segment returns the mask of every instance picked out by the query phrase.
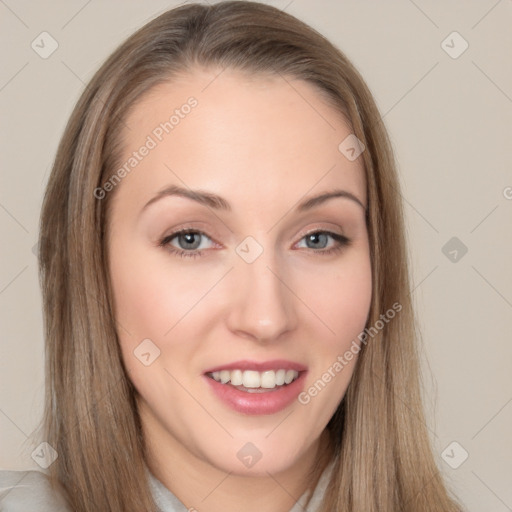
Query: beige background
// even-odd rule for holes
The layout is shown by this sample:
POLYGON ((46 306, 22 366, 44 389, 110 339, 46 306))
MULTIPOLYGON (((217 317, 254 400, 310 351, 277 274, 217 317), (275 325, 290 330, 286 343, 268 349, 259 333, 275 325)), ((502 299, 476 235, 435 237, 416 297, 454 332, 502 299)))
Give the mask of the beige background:
MULTIPOLYGON (((395 146, 403 188, 413 269, 414 297, 421 322, 429 426, 440 468, 469 511, 503 512, 512 510, 512 382, 511 375, 512 262, 512 0, 430 2, 406 0, 384 2, 277 0, 270 3, 308 22, 345 51, 362 73, 375 96, 395 146), (453 236, 466 245, 468 252, 454 263, 441 250, 453 236), (459 57, 453 58, 463 47, 465 39, 469 46, 459 57), (459 445, 451 446, 443 458, 442 453, 455 440, 459 445), (469 456, 461 465, 465 449, 469 456)), ((32 2, 21 0, 0 0, 0 37, 3 65, 0 70, 1 152, 0 224, 2 240, 0 274, 1 342, 0 365, 0 468, 39 468, 31 457, 34 446, 29 438, 42 413, 43 353, 41 305, 34 248, 43 191, 58 141, 73 105, 94 71, 116 46, 142 24, 180 1, 149 2, 112 0, 32 2), (45 30, 59 43, 56 52, 43 60, 30 45, 45 30)))

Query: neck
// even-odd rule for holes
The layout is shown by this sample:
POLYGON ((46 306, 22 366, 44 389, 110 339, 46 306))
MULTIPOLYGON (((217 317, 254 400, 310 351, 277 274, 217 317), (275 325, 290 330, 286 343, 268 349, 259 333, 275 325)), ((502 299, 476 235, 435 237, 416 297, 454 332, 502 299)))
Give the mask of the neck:
POLYGON ((268 472, 263 476, 255 476, 237 475, 218 468, 191 453, 177 440, 162 428, 156 429, 151 425, 151 436, 145 435, 146 440, 150 439, 146 446, 148 467, 155 477, 161 482, 189 509, 199 512, 224 512, 244 510, 244 512, 283 512, 291 509, 307 489, 312 492, 329 461, 330 451, 329 435, 326 430, 292 466, 282 471, 272 474, 268 472))

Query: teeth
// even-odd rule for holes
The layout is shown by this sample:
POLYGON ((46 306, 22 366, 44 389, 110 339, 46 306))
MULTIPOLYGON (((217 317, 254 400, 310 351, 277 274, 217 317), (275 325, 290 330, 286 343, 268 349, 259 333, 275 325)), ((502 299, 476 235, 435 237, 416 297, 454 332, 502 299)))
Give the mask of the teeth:
POLYGON ((287 370, 285 376, 285 384, 289 384, 290 383, 294 380, 296 372, 293 370, 287 370))
POLYGON ((230 372, 230 378, 231 384, 235 386, 242 385, 243 381, 243 374, 241 370, 234 370, 230 372))
POLYGON ((213 372, 211 375, 213 379, 224 384, 229 382, 234 386, 243 386, 246 388, 262 388, 271 389, 284 384, 290 384, 298 377, 299 373, 294 370, 280 369, 276 371, 272 370, 261 372, 250 370, 225 370, 213 372))
POLYGON ((255 388, 260 387, 260 384, 261 380, 259 372, 255 371, 248 371, 248 370, 243 372, 242 383, 244 387, 249 388, 255 388))
POLYGON ((261 380, 260 387, 269 389, 274 388, 277 384, 276 379, 276 375, 274 371, 266 371, 261 373, 261 380))
POLYGON ((283 385, 285 381, 286 370, 279 369, 275 374, 275 377, 276 385, 283 385))

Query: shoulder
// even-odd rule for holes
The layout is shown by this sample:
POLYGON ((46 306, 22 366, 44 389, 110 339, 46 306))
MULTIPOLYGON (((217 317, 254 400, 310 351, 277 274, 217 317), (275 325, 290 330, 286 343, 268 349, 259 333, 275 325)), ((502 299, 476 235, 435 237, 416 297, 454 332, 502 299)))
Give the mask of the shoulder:
POLYGON ((63 498, 52 490, 46 475, 39 471, 20 471, 0 470, 0 509, 4 512, 70 512, 63 498))

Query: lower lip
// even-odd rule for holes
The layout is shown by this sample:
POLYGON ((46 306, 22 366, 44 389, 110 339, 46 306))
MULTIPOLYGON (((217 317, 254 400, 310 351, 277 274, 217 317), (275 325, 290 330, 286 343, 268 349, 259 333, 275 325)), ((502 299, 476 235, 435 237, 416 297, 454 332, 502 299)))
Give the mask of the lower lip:
POLYGON ((252 393, 239 390, 228 384, 222 384, 205 375, 204 376, 216 396, 224 403, 236 411, 244 414, 253 415, 267 415, 276 413, 284 409, 293 403, 303 389, 306 371, 299 373, 298 378, 290 384, 283 386, 278 389, 272 388, 265 392, 258 392, 252 393))

